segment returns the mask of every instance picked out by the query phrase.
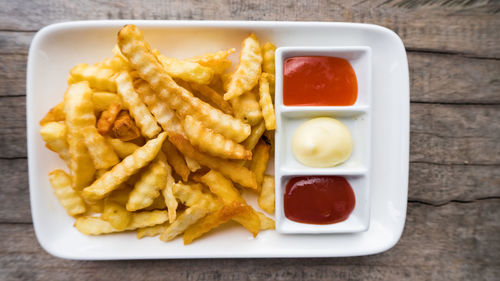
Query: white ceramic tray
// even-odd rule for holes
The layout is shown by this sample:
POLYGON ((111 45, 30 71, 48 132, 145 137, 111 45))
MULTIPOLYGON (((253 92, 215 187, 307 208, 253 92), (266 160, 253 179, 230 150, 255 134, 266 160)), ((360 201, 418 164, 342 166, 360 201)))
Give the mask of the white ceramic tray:
POLYGON ((403 230, 406 212, 408 179, 409 137, 409 78, 406 54, 402 41, 394 32, 379 26, 363 24, 300 22, 186 21, 90 21, 62 23, 48 26, 37 33, 30 48, 27 73, 27 126, 29 175, 31 207, 35 232, 41 246, 51 254, 62 258, 95 260, 102 259, 214 258, 233 257, 335 257, 365 255, 383 252, 397 243, 403 230), (82 235, 73 228, 73 219, 67 215, 57 201, 48 182, 48 172, 56 168, 64 167, 64 163, 53 153, 46 149, 40 136, 38 122, 50 108, 62 99, 69 69, 78 63, 93 63, 108 57, 116 41, 116 35, 119 28, 128 23, 134 23, 143 30, 148 41, 162 52, 181 58, 230 47, 240 46, 242 39, 254 31, 262 42, 271 41, 278 46, 369 46, 372 51, 371 159, 370 164, 370 210, 369 227, 367 231, 347 234, 281 234, 275 231, 263 231, 254 239, 244 228, 227 226, 217 230, 188 246, 184 246, 181 238, 166 244, 156 237, 138 240, 130 233, 93 237, 82 235))

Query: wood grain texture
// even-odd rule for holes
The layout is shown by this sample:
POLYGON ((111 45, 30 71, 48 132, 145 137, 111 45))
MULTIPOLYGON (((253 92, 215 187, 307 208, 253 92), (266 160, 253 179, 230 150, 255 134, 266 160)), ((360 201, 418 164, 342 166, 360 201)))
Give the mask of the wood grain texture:
POLYGON ((228 20, 280 20, 303 21, 340 21, 373 23, 388 27, 400 35, 409 49, 434 50, 468 54, 483 57, 500 57, 500 51, 498 47, 500 40, 498 29, 500 25, 500 2, 494 1, 470 0, 472 1, 424 0, 411 1, 405 0, 386 0, 366 1, 362 0, 344 1, 315 0, 309 1, 274 1, 258 0, 236 1, 232 0, 218 1, 189 1, 181 0, 169 1, 157 0, 144 2, 136 0, 122 1, 86 1, 84 6, 77 2, 61 0, 14 1, 2 0, 0 4, 3 8, 0 12, 0 30, 9 31, 35 31, 46 25, 56 22, 75 20, 102 19, 154 19, 213 20, 217 19, 228 20))
POLYGON ((500 275, 500 262, 497 257, 500 250, 500 236, 490 234, 500 232, 500 198, 467 204, 453 203, 441 207, 409 202, 406 227, 401 240, 392 250, 375 256, 329 259, 215 259, 193 260, 121 261, 79 261, 63 260, 52 257, 41 249, 37 242, 31 224, 5 224, 1 227, 0 254, 0 280, 7 280, 175 280, 375 280, 494 280, 500 275))

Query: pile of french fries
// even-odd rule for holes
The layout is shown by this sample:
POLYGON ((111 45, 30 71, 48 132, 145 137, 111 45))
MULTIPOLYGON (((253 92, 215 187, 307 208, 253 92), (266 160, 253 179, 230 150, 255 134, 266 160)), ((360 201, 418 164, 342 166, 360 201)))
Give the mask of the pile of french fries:
POLYGON ((126 25, 120 30, 112 57, 93 65, 80 64, 71 69, 64 100, 49 111, 40 122, 40 133, 48 148, 58 154, 67 164, 69 173, 59 169, 49 172, 49 180, 58 199, 69 215, 74 216, 76 230, 88 235, 96 235, 135 230, 138 238, 159 235, 162 241, 169 241, 182 234, 186 245, 218 226, 231 220, 243 226, 255 236, 262 230, 274 229, 274 221, 251 207, 240 195, 243 188, 257 193, 259 207, 270 214, 274 214, 274 176, 264 175, 273 148, 276 123, 273 103, 274 89, 274 53, 276 48, 271 42, 261 46, 253 33, 243 41, 238 65, 233 73, 227 73, 232 63, 227 57, 235 52, 234 48, 185 59, 171 58, 151 49, 140 30, 135 25, 126 25))

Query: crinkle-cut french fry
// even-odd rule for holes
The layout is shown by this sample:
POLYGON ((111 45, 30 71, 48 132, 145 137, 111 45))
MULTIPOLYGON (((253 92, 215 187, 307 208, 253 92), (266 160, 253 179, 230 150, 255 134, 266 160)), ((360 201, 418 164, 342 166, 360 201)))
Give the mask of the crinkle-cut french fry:
POLYGON ((195 62, 180 60, 174 58, 170 58, 163 55, 156 50, 152 51, 157 57, 166 72, 172 77, 181 79, 187 82, 193 82, 201 84, 208 84, 211 80, 214 74, 214 72, 211 68, 203 66, 195 62))
POLYGON ((232 115, 233 114, 233 110, 231 106, 228 101, 224 100, 222 96, 213 89, 208 86, 194 83, 190 83, 191 88, 193 89, 199 98, 224 112, 224 113, 232 115))
POLYGON ((157 210, 155 209, 162 210, 167 209, 166 203, 164 198, 163 195, 160 194, 159 196, 154 199, 152 204, 142 210, 157 210))
POLYGON ((114 55, 115 56, 121 57, 122 59, 128 63, 128 59, 122 54, 120 49, 118 45, 116 43, 114 47, 113 46, 112 52, 114 55))
POLYGON ((95 179, 99 178, 101 176, 109 170, 110 169, 104 168, 102 169, 97 169, 94 176, 95 176, 95 179))
POLYGON ((262 64, 262 71, 267 73, 274 74, 275 72, 275 54, 276 46, 269 42, 267 42, 263 45, 262 50, 262 55, 263 59, 262 64))
POLYGON ((192 243, 196 239, 200 237, 204 234, 224 223, 228 221, 235 216, 247 211, 251 208, 245 204, 237 202, 233 202, 232 204, 226 205, 220 209, 214 212, 209 214, 192 225, 187 228, 184 233, 183 238, 185 245, 192 243))
POLYGON ((252 131, 250 135, 242 144, 249 150, 253 150, 256 145, 266 130, 264 122, 260 122, 260 123, 252 127, 252 131))
POLYGON ((82 194, 86 199, 95 200, 103 198, 134 174, 154 159, 160 150, 163 143, 167 135, 164 131, 163 133, 161 133, 154 139, 149 140, 146 144, 138 149, 128 156, 89 186, 84 189, 82 194))
POLYGON ((121 206, 125 206, 128 200, 130 192, 132 191, 133 187, 126 184, 122 184, 119 188, 110 193, 108 197, 106 197, 106 200, 115 202, 121 205, 121 206))
POLYGON ((72 188, 70 176, 62 170, 54 170, 49 173, 49 180, 54 190, 54 192, 59 201, 69 215, 73 216, 85 213, 86 209, 85 204, 83 200, 76 191, 72 188))
POLYGON ((119 104, 122 108, 122 103, 120 98, 116 93, 104 92, 94 92, 92 98, 92 99, 94 106, 94 110, 98 112, 101 112, 107 109, 113 104, 119 104))
POLYGON ((184 157, 185 161, 187 166, 191 172, 195 172, 200 169, 201 169, 201 165, 193 159, 189 157, 185 156, 184 157))
POLYGON ((190 171, 186 164, 185 159, 176 147, 168 140, 167 139, 164 143, 162 148, 167 157, 167 161, 173 168, 176 173, 176 174, 180 176, 184 182, 187 182, 190 172, 190 171))
POLYGON ((169 224, 167 223, 157 225, 143 228, 141 228, 137 229, 137 239, 141 239, 145 237, 151 237, 159 235, 165 231, 169 224))
POLYGON ((258 203, 260 207, 261 208, 265 211, 270 214, 273 214, 275 209, 275 193, 274 176, 271 176, 265 175, 261 186, 261 190, 258 199, 258 203))
POLYGON ((251 92, 247 92, 241 95, 230 100, 229 101, 232 107, 235 116, 241 120, 253 126, 259 123, 263 118, 259 102, 255 93, 252 90, 251 92))
POLYGON ((227 57, 236 51, 235 47, 230 49, 218 51, 214 53, 208 53, 201 56, 197 56, 187 59, 187 61, 195 62, 207 67, 210 67, 217 75, 222 73, 231 66, 231 61, 227 57))
POLYGON ((270 146, 262 140, 257 144, 254 150, 253 154, 253 158, 250 164, 250 169, 255 175, 260 189, 264 176, 265 171, 266 171, 270 156, 270 146))
POLYGON ((115 73, 124 70, 130 71, 131 70, 128 61, 121 56, 114 55, 113 57, 109 58, 106 59, 99 63, 99 66, 113 70, 115 73))
MULTIPOLYGON (((115 228, 108 222, 101 218, 97 217, 78 217, 75 221, 74 226, 82 233, 88 235, 96 235, 112 233, 122 231, 115 228)), ((165 223, 168 219, 167 211, 155 210, 153 211, 148 211, 136 213, 132 213, 131 220, 128 226, 123 230, 134 230, 134 229, 147 227, 165 223)))
POLYGON ((139 129, 134 121, 127 111, 121 111, 114 122, 111 129, 111 133, 112 137, 117 138, 123 141, 135 140, 141 137, 139 129))
POLYGON ((194 205, 200 206, 210 211, 217 209, 221 205, 219 201, 210 194, 203 192, 203 186, 200 184, 189 184, 175 183, 173 186, 173 192, 174 196, 180 200, 183 204, 189 207, 196 206, 194 205))
POLYGON ((112 76, 116 73, 112 69, 106 68, 98 64, 94 65, 83 64, 79 64, 70 70, 70 77, 67 82, 71 84, 82 81, 88 81, 90 87, 96 90, 116 92, 116 84, 112 76))
POLYGON ((102 213, 104 208, 104 201, 103 199, 99 200, 86 200, 84 197, 83 199, 84 201, 87 209, 87 213, 93 214, 96 213, 102 213))
POLYGON ((67 128, 64 123, 56 122, 48 122, 41 126, 40 131, 42 138, 46 143, 46 147, 51 150, 57 153, 61 159, 63 159, 66 163, 70 163, 70 159, 69 148, 67 141, 67 128))
POLYGON ((258 185, 256 179, 255 174, 246 168, 239 165, 238 163, 224 159, 210 156, 202 153, 192 146, 187 139, 179 135, 169 136, 169 140, 178 148, 180 152, 189 157, 192 158, 202 165, 218 171, 228 177, 233 181, 245 187, 253 189, 257 189, 258 185))
POLYGON ((93 110, 92 97, 92 91, 86 81, 70 85, 65 93, 64 98, 65 105, 64 109, 65 113, 65 120, 68 131, 67 141, 68 141, 70 157, 70 172, 73 188, 79 190, 92 182, 95 170, 93 162, 83 141, 84 137, 82 132, 82 128, 93 126, 96 122, 93 110))
POLYGON ((272 100, 270 93, 269 82, 268 77, 270 76, 266 73, 262 73, 260 80, 259 89, 259 97, 260 95, 259 103, 262 110, 262 114, 264 119, 267 130, 276 130, 276 120, 274 108, 272 100))
MULTIPOLYGON (((235 202, 246 204, 245 200, 241 196, 237 190, 230 181, 217 171, 212 170, 208 172, 208 173, 201 177, 202 182, 207 185, 210 189, 210 191, 223 201, 225 205, 235 202)), ((247 211, 244 212, 233 217, 233 219, 242 225, 246 228, 255 236, 257 235, 260 229, 260 221, 258 216, 251 206, 247 211)))
POLYGON ((120 30, 118 37, 118 44, 123 54, 127 57, 133 68, 137 69, 142 79, 146 80, 150 85, 168 104, 170 108, 176 111, 179 117, 188 115, 192 115, 199 120, 203 120, 208 127, 221 134, 237 142, 243 141, 250 133, 250 126, 233 117, 222 112, 216 109, 196 98, 187 90, 177 85, 172 79, 164 70, 151 51, 149 46, 144 40, 142 32, 135 25, 127 25, 120 30))
POLYGON ((120 231, 126 229, 130 223, 132 219, 132 213, 126 210, 124 206, 115 202, 111 200, 105 200, 104 205, 103 212, 101 218, 111 224, 112 227, 120 231))
POLYGON ((184 130, 190 142, 201 150, 211 155, 223 158, 236 159, 251 159, 252 155, 250 151, 244 148, 244 146, 224 137, 208 128, 204 127, 202 122, 195 119, 188 114, 183 121, 184 130))
POLYGON ((161 129, 156 122, 155 118, 151 114, 134 89, 132 79, 127 71, 121 71, 115 79, 117 87, 118 93, 122 100, 124 105, 129 111, 131 115, 135 120, 143 135, 149 138, 151 138, 158 134, 161 130, 161 129))
POLYGON ((115 165, 120 161, 117 155, 110 144, 106 142, 105 138, 100 134, 94 126, 90 126, 82 129, 82 132, 84 136, 83 140, 87 148, 96 169, 106 169, 111 167, 115 165))
POLYGON ((262 230, 266 230, 275 229, 275 221, 264 214, 260 212, 256 212, 256 213, 259 217, 260 221, 260 229, 262 230))
POLYGON ((177 219, 172 223, 162 232, 160 236, 160 240, 165 241, 170 241, 183 232, 191 225, 195 223, 200 219, 205 216, 208 212, 208 210, 197 205, 190 207, 177 217, 177 219))
POLYGON ((167 103, 159 97, 149 85, 147 82, 141 79, 139 79, 134 83, 134 87, 142 100, 146 105, 163 129, 170 134, 179 134, 184 135, 184 131, 180 122, 174 111, 170 108, 167 103))
POLYGON ((159 151, 157 156, 142 173, 140 178, 135 184, 134 188, 130 194, 129 199, 126 205, 126 209, 129 211, 134 211, 145 208, 151 205, 156 197, 160 196, 160 190, 166 187, 167 180, 166 159, 163 152, 159 151))
POLYGON ((241 95, 251 90, 257 85, 259 77, 260 78, 262 58, 260 46, 257 38, 255 34, 252 34, 244 40, 242 44, 242 49, 240 54, 239 63, 235 72, 231 77, 229 82, 227 91, 224 95, 224 100, 229 100, 241 95))
POLYGON ((121 110, 121 108, 120 104, 116 103, 111 105, 110 104, 109 108, 102 112, 97 122, 97 128, 98 132, 102 135, 104 135, 108 134, 112 127, 117 117, 121 110))
POLYGON ((50 122, 64 121, 65 120, 64 107, 64 102, 61 102, 49 110, 45 116, 40 120, 39 124, 42 126, 50 122))
POLYGON ((172 169, 168 163, 168 158, 167 160, 166 167, 167 177, 166 184, 162 190, 161 191, 162 194, 165 201, 165 205, 166 205, 168 210, 169 222, 171 223, 175 221, 176 219, 176 212, 178 205, 178 203, 173 193, 173 186, 175 183, 175 181, 172 175, 172 169))
POLYGON ((122 159, 126 157, 131 154, 139 148, 139 146, 133 143, 129 142, 125 142, 118 139, 115 139, 110 137, 106 137, 107 142, 113 147, 113 149, 118 156, 122 159))

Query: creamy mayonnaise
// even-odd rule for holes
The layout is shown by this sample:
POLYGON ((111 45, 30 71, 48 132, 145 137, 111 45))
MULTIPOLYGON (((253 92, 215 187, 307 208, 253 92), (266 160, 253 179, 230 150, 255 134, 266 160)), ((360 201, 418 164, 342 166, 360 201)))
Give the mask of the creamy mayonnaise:
POLYGON ((304 165, 312 167, 332 167, 341 164, 349 158, 352 152, 353 146, 353 142, 351 134, 348 128, 339 120, 327 117, 322 117, 309 120, 300 125, 295 132, 292 139, 292 151, 296 159, 304 165))

